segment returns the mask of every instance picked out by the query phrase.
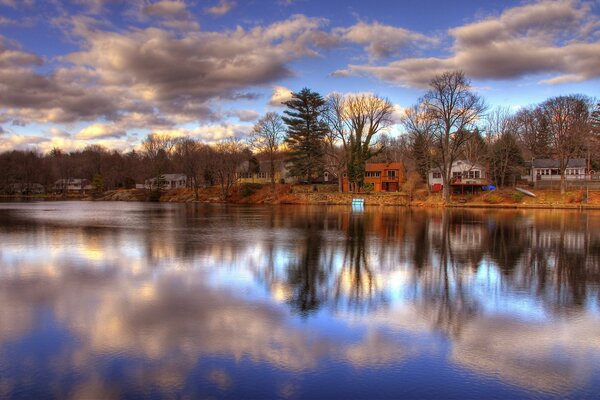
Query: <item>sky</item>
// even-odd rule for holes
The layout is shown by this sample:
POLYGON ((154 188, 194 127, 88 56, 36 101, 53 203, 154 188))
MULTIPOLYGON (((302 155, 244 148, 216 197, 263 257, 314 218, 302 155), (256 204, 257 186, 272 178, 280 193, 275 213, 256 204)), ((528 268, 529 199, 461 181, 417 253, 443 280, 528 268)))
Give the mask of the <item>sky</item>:
MULTIPOLYGON (((69 152, 95 143, 121 151, 135 150, 149 133, 191 137, 208 142, 247 135, 256 121, 268 111, 282 112, 291 92, 307 87, 322 94, 368 92, 387 97, 395 106, 397 120, 404 109, 418 102, 434 75, 451 70, 463 70, 490 108, 504 107, 516 110, 554 96, 578 93, 598 98, 600 86, 600 0, 509 1, 441 0, 400 1, 396 0, 126 0, 0 0, 0 151, 32 148, 46 153, 56 146, 69 152)), ((400 134, 400 125, 391 127, 391 134, 400 134)))

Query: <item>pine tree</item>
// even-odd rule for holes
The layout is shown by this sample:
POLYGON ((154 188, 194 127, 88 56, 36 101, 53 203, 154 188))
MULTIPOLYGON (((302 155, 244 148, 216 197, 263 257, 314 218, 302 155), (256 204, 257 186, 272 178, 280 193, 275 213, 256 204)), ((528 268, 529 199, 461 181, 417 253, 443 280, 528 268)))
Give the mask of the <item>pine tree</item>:
POLYGON ((591 123, 592 133, 598 136, 600 136, 600 102, 598 103, 597 103, 594 110, 592 111, 591 116, 591 123))
POLYGON ((304 88, 300 92, 292 93, 292 99, 284 103, 287 107, 282 118, 287 127, 287 135, 285 140, 290 152, 287 160, 290 165, 290 176, 305 177, 307 181, 312 181, 321 173, 324 166, 324 139, 327 131, 327 127, 321 118, 325 101, 319 93, 304 88))

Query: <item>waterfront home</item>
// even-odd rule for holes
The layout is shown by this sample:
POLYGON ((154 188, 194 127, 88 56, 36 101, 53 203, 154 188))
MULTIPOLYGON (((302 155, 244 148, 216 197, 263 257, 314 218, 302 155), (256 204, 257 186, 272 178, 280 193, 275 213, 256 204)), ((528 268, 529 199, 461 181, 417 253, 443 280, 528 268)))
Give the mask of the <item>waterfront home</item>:
POLYGON ((54 182, 53 188, 54 192, 59 193, 73 193, 84 194, 92 190, 91 181, 87 179, 77 178, 64 178, 58 180, 54 182))
POLYGON ((155 189, 159 188, 164 189, 176 189, 185 188, 187 184, 188 179, 185 174, 164 174, 157 178, 150 178, 145 180, 144 187, 147 189, 155 189))
MULTIPOLYGON (((245 161, 238 169, 238 182, 242 183, 271 184, 270 164, 270 160, 255 161, 245 161)), ((279 183, 285 180, 287 174, 283 160, 275 160, 275 182, 279 183)))
MULTIPOLYGON (((365 166, 364 184, 373 184, 373 192, 397 192, 400 190, 400 186, 405 180, 405 172, 403 163, 395 162, 388 163, 367 163, 365 166)), ((347 173, 343 175, 342 189, 343 192, 354 192, 353 184, 348 181, 347 173)))
MULTIPOLYGON (((456 160, 451 167, 451 179, 450 184, 453 190, 453 191, 463 193, 466 191, 472 192, 477 190, 481 190, 482 187, 489 185, 489 178, 486 169, 480 164, 464 160, 456 160)), ((441 172, 439 168, 434 168, 429 171, 428 181, 431 189, 434 192, 443 190, 443 182, 441 172)))
MULTIPOLYGON (((561 177, 560 164, 558 160, 548 159, 535 159, 527 163, 529 173, 521 178, 529 182, 544 181, 560 181, 561 177)), ((586 159, 582 158, 575 159, 568 159, 565 171, 565 179, 570 181, 579 180, 584 180, 589 177, 586 159)))

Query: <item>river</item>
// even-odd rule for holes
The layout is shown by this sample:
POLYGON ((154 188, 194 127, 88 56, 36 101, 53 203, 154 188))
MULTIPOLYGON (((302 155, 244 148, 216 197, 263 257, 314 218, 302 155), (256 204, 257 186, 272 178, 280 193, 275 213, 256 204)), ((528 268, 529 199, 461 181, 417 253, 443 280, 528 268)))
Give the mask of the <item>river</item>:
POLYGON ((108 202, 41 202, 33 203, 0 203, 0 398, 344 398, 590 398, 600 394, 600 212, 509 210, 419 210, 389 207, 282 206, 278 207, 108 202))

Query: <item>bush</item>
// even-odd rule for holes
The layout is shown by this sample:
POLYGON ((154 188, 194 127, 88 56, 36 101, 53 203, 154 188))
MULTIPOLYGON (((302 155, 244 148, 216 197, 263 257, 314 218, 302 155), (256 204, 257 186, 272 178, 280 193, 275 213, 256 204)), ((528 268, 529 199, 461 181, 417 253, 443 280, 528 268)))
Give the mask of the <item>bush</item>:
POLYGON ((365 183, 362 188, 365 193, 371 193, 374 189, 374 183, 365 183))
POLYGON ((569 195, 568 200, 569 203, 582 203, 584 199, 584 193, 582 192, 578 192, 569 195))
POLYGON ((483 201, 489 204, 498 204, 502 202, 503 200, 503 198, 499 195, 495 193, 490 192, 490 193, 485 194, 483 198, 483 201))
POLYGON ((254 194, 254 193, 262 188, 262 184, 250 183, 244 183, 240 185, 240 193, 242 197, 248 197, 254 194))
POLYGON ((519 203, 523 201, 524 197, 524 194, 520 192, 516 192, 511 195, 512 199, 515 203, 519 203))
POLYGON ((160 190, 153 190, 149 193, 148 200, 148 201, 155 202, 159 202, 162 194, 162 191, 160 190))

